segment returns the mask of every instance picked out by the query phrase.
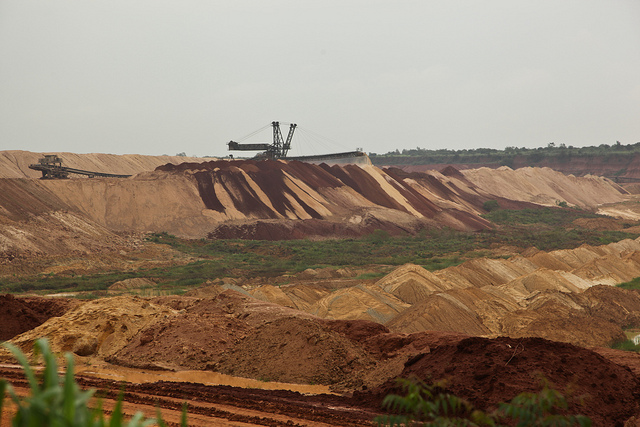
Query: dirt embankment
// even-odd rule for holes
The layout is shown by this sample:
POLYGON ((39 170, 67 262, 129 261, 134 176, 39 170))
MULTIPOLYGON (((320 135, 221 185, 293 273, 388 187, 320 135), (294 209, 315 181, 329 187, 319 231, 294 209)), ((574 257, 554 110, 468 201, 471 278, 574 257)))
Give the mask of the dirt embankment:
POLYGON ((12 339, 12 342, 26 352, 31 351, 34 342, 41 337, 48 337, 53 352, 72 352, 79 356, 87 356, 105 358, 114 354, 123 348, 140 330, 161 319, 166 319, 174 315, 176 311, 166 306, 157 305, 136 297, 115 297, 86 302, 66 312, 61 317, 52 317, 42 324, 12 339))
POLYGON ((490 225, 478 216, 484 199, 476 194, 475 190, 464 186, 457 188, 447 184, 448 179, 442 175, 436 179, 426 179, 419 183, 367 165, 316 165, 299 162, 214 161, 205 163, 162 167, 157 170, 177 175, 192 174, 196 180, 199 194, 207 209, 206 215, 222 223, 211 231, 210 237, 225 238, 234 236, 276 239, 318 235, 331 236, 353 236, 371 232, 376 229, 385 229, 393 234, 404 232, 412 233, 423 227, 448 226, 458 229, 475 230, 486 228, 490 225))
POLYGON ((640 275, 640 265, 637 260, 640 249, 640 242, 627 240, 621 242, 599 247, 583 246, 573 250, 561 250, 548 253, 534 251, 526 256, 516 256, 506 260, 477 259, 458 266, 432 273, 427 272, 416 266, 401 267, 377 283, 382 289, 402 299, 412 306, 384 324, 394 331, 413 332, 424 330, 447 330, 479 335, 537 336, 587 346, 608 345, 614 341, 625 339, 622 330, 640 322, 640 294, 610 286, 629 280, 640 275))
MULTIPOLYGON (((468 400, 477 407, 486 410, 496 409, 498 403, 510 400, 521 392, 538 393, 542 377, 570 398, 569 411, 589 416, 596 426, 613 426, 620 425, 639 412, 637 397, 640 391, 640 383, 631 370, 610 361, 592 351, 571 345, 534 338, 513 339, 509 338, 486 339, 476 337, 464 339, 453 345, 443 345, 413 359, 407 364, 401 375, 404 379, 413 376, 428 382, 446 380, 446 390, 468 400)), ((356 393, 361 400, 369 402, 380 402, 387 393, 401 393, 393 379, 369 393, 356 393)))
POLYGON ((9 294, 4 295, 0 295, 0 337, 0 341, 8 340, 20 334, 28 331, 40 325, 50 318, 53 317, 61 316, 71 308, 79 304, 78 301, 62 299, 31 297, 33 298, 17 298, 9 294))
MULTIPOLYGON (((54 351, 73 351, 80 360, 94 364, 105 359, 121 364, 147 369, 189 369, 198 368, 264 380, 274 380, 305 384, 327 384, 338 391, 356 391, 354 399, 341 398, 344 407, 377 408, 384 394, 398 391, 394 378, 415 376, 427 382, 446 379, 448 390, 470 401, 481 409, 492 410, 500 401, 508 401, 523 391, 538 392, 542 376, 570 398, 570 412, 589 415, 596 425, 615 426, 638 414, 639 382, 633 371, 584 348, 537 338, 475 338, 447 332, 393 333, 383 326, 369 321, 324 320, 304 313, 259 301, 228 289, 214 298, 167 297, 148 300, 132 297, 109 298, 85 303, 11 340, 27 351, 36 337, 45 336, 51 340, 54 351), (583 398, 586 405, 578 405, 579 398, 583 398)), ((159 390, 162 385, 147 385, 149 391, 159 390)), ((191 384, 204 394, 208 387, 191 384)), ((166 384, 174 390, 180 389, 180 383, 166 384)))
POLYGON ((640 325, 640 294, 612 286, 640 276, 640 241, 625 240, 611 244, 595 247, 584 245, 576 249, 545 252, 534 250, 506 259, 479 258, 432 273, 417 265, 406 265, 399 267, 375 283, 342 282, 339 286, 326 279, 327 288, 320 287, 323 282, 309 283, 298 277, 293 283, 276 286, 255 283, 245 287, 256 298, 302 310, 325 319, 366 320, 383 324, 398 333, 413 333, 431 330, 447 331, 486 336, 507 335, 513 337, 537 336, 584 346, 606 346, 624 338, 623 328, 640 325))
POLYGON ((527 167, 514 170, 507 167, 501 167, 497 169, 482 168, 462 171, 464 177, 479 187, 496 195, 511 200, 525 201, 543 205, 555 206, 559 201, 583 208, 595 207, 599 204, 621 202, 625 200, 626 190, 609 180, 598 176, 590 175, 579 177, 564 174, 549 168, 535 168, 527 167))
MULTIPOLYGON (((213 161, 196 164, 166 165, 151 173, 140 174, 130 179, 79 179, 24 183, 20 196, 5 208, 10 216, 21 210, 28 211, 46 194, 53 201, 42 210, 49 211, 56 209, 53 203, 112 230, 146 232, 164 231, 187 237, 233 237, 279 239, 306 236, 352 236, 365 234, 377 229, 385 229, 391 233, 413 233, 424 227, 449 227, 461 230, 477 230, 489 228, 490 224, 478 215, 483 213, 482 204, 489 199, 497 199, 504 205, 525 207, 528 202, 550 203, 562 199, 585 207, 624 198, 620 190, 605 180, 565 178, 542 171, 529 171, 529 175, 520 179, 500 178, 509 181, 509 191, 496 195, 495 182, 484 176, 475 183, 457 173, 407 174, 399 170, 383 170, 370 166, 337 166, 315 165, 297 162, 213 161), (568 195, 581 192, 589 196, 577 199, 568 195), (562 191, 553 189, 562 184, 562 191), (530 184, 538 181, 537 188, 530 184)), ((15 185, 0 181, 0 185, 15 185)))
MULTIPOLYGON (((107 232, 167 232, 184 237, 279 239, 314 237, 355 237, 381 229, 393 234, 414 233, 424 228, 449 227, 459 230, 474 231, 490 228, 491 224, 480 216, 484 201, 495 199, 504 207, 517 208, 565 201, 585 208, 624 199, 624 191, 609 181, 592 177, 582 178, 568 177, 547 169, 467 171, 463 174, 451 168, 442 172, 407 173, 399 169, 381 169, 368 165, 316 165, 299 162, 237 160, 202 161, 165 165, 151 172, 142 172, 128 179, 103 178, 58 180, 0 179, 0 220, 7 225, 0 228, 0 240, 4 252, 36 251, 50 253, 47 242, 38 240, 40 235, 47 236, 46 225, 53 215, 65 215, 77 223, 84 222, 83 229, 104 227, 90 239, 77 239, 81 251, 90 241, 105 242, 112 238, 107 232)), ((84 161, 106 168, 120 160, 123 166, 114 172, 126 172, 125 167, 143 170, 159 160, 124 156, 94 157, 85 154, 84 161)), ((13 152, 3 152, 8 162, 13 152)), ((93 165, 78 164, 73 166, 89 168, 93 165)))
POLYGON ((187 163, 178 167, 167 165, 160 170, 125 179, 106 178, 55 180, 0 180, 1 194, 13 194, 2 201, 2 215, 23 225, 28 214, 45 217, 53 212, 63 211, 115 232, 155 232, 164 231, 184 237, 235 237, 281 239, 314 236, 356 236, 369 233, 376 229, 385 229, 394 234, 404 232, 413 233, 424 227, 448 226, 464 230, 486 229, 490 224, 479 216, 483 199, 471 189, 459 190, 436 180, 427 180, 421 187, 426 195, 421 195, 402 180, 397 181, 383 171, 369 166, 319 166, 297 162, 218 161, 199 164, 187 163), (434 186, 433 181, 439 186, 438 196, 427 188, 434 186), (455 201, 470 199, 464 204, 455 201))
MULTIPOLYGON (((85 361, 107 361, 126 366, 147 369, 203 369, 258 379, 307 384, 312 383, 330 385, 339 389, 360 388, 366 384, 379 384, 382 378, 367 376, 373 367, 379 374, 395 375, 408 357, 429 348, 429 342, 439 342, 440 338, 426 334, 400 335, 391 333, 381 325, 370 322, 326 321, 303 312, 260 301, 232 290, 226 290, 213 298, 167 297, 148 300, 136 297, 116 297, 87 302, 69 310, 60 317, 51 317, 44 323, 10 340, 28 353, 36 339, 47 336, 55 353, 69 351, 85 361), (389 367, 383 362, 393 360, 389 367)), ((4 350, 1 355, 4 362, 12 359, 4 350)))

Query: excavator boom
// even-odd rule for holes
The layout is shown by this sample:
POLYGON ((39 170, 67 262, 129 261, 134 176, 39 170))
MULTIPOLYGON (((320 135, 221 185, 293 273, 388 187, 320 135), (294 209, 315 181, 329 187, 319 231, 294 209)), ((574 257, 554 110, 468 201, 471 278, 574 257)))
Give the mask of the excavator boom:
POLYGON ((291 145, 291 141, 293 136, 294 131, 297 126, 296 124, 290 124, 289 132, 286 141, 283 138, 280 128, 280 123, 276 121, 271 123, 273 130, 273 144, 263 143, 240 143, 235 141, 231 141, 227 144, 230 151, 264 151, 263 155, 270 159, 276 159, 286 157, 291 145))

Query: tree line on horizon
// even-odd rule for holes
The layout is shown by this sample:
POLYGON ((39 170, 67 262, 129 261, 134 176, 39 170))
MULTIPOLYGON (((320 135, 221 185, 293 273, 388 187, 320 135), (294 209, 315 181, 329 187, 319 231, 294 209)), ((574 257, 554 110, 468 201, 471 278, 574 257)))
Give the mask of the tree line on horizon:
POLYGON ((369 156, 374 164, 404 164, 408 165, 427 164, 460 163, 496 163, 506 166, 512 166, 516 158, 522 163, 532 166, 545 160, 556 162, 567 162, 574 158, 582 158, 605 157, 605 161, 615 157, 627 157, 631 154, 640 153, 640 142, 633 144, 623 144, 617 141, 614 145, 602 144, 597 146, 577 147, 560 143, 550 142, 547 146, 535 148, 508 146, 504 149, 481 148, 471 149, 438 149, 434 150, 417 147, 413 149, 406 149, 390 151, 384 154, 369 153, 369 156))

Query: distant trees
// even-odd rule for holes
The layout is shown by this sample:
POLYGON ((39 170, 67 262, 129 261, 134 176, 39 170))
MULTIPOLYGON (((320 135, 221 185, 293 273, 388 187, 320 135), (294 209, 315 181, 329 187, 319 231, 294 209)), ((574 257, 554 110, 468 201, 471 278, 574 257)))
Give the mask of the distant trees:
POLYGON ((512 166, 517 157, 518 164, 533 166, 546 159, 551 159, 564 162, 573 157, 582 157, 605 156, 612 158, 616 156, 629 156, 629 154, 640 153, 640 142, 633 144, 623 144, 617 140, 613 145, 603 144, 598 146, 578 147, 561 143, 549 142, 546 146, 534 148, 507 146, 504 150, 484 148, 453 150, 449 149, 437 149, 433 150, 417 147, 413 149, 396 149, 385 154, 376 153, 372 161, 376 164, 399 164, 397 165, 464 163, 468 164, 479 163, 497 163, 503 165, 512 166))

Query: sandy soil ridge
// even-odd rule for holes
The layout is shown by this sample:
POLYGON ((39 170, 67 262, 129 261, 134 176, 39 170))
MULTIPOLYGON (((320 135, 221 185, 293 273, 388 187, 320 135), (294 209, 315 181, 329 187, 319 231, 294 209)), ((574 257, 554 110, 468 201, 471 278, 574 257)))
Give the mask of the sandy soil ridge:
POLYGON ((46 234, 31 217, 45 223, 57 212, 62 212, 71 221, 86 224, 82 228, 104 228, 96 234, 112 232, 167 232, 185 237, 281 239, 315 236, 331 237, 360 236, 381 228, 392 233, 414 233, 425 227, 447 227, 469 231, 490 228, 491 224, 480 216, 484 201, 496 199, 505 207, 527 206, 531 202, 550 205, 563 201, 583 207, 594 207, 600 204, 624 200, 626 192, 609 181, 595 177, 575 178, 545 169, 484 171, 460 173, 451 169, 444 173, 435 172, 407 174, 398 169, 383 170, 367 165, 327 166, 293 162, 212 161, 197 163, 167 164, 152 172, 145 172, 128 179, 105 178, 54 180, 0 179, 0 220, 8 224, 0 229, 3 252, 19 252, 36 248, 47 253, 47 245, 36 242, 38 234, 46 234))

